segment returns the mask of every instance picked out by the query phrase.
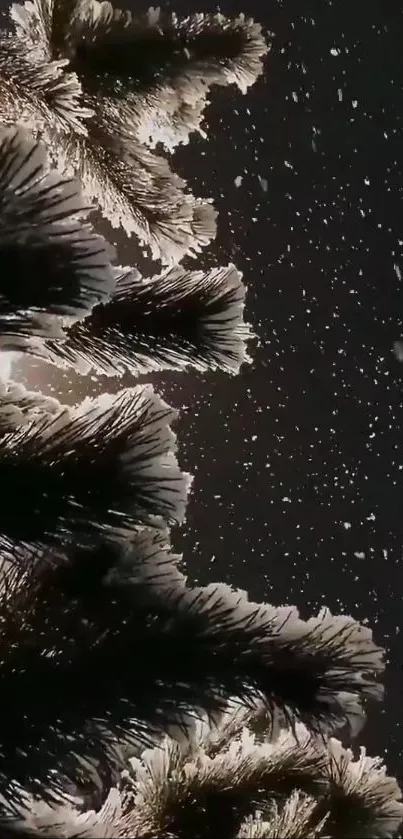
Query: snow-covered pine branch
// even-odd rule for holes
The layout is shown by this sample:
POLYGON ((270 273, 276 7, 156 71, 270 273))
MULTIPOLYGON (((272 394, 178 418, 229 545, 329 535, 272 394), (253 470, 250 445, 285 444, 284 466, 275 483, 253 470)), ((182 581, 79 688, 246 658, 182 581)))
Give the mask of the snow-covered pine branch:
POLYGON ((46 341, 50 360, 61 366, 72 366, 83 375, 93 370, 98 375, 116 376, 128 371, 135 376, 152 371, 166 369, 181 370, 192 367, 203 372, 216 368, 235 375, 243 362, 247 361, 246 342, 251 334, 243 319, 245 291, 241 275, 232 264, 224 268, 191 272, 179 266, 149 279, 142 279, 137 271, 130 269, 120 269, 115 290, 107 303, 96 306, 88 317, 67 329, 67 341, 46 341))
POLYGON ((369 757, 362 748, 358 757, 334 738, 327 742, 315 738, 300 724, 294 731, 282 730, 275 742, 267 741, 262 733, 259 738, 246 726, 230 741, 219 735, 220 749, 212 751, 202 739, 185 749, 168 737, 156 747, 146 749, 123 770, 120 782, 104 793, 104 803, 99 807, 83 809, 79 795, 50 804, 45 801, 35 801, 28 795, 21 801, 19 813, 8 823, 21 830, 21 836, 49 836, 71 839, 113 838, 154 839, 162 835, 176 839, 214 839, 219 836, 223 839, 350 839, 386 839, 395 836, 403 817, 401 794, 395 779, 388 777, 382 759, 369 757))
POLYGON ((115 396, 104 394, 95 399, 87 399, 75 408, 60 407, 59 412, 39 414, 34 421, 15 428, 0 439, 0 481, 6 489, 0 509, 0 545, 3 550, 14 551, 41 546, 88 545, 102 537, 114 539, 130 532, 140 524, 183 521, 189 485, 189 476, 181 472, 175 458, 176 436, 169 426, 177 415, 153 390, 150 385, 121 391, 115 396))
POLYGON ((0 250, 1 272, 0 305, 0 348, 11 351, 24 350, 40 354, 44 338, 60 338, 65 335, 64 328, 89 312, 95 304, 107 300, 115 284, 115 275, 111 263, 114 251, 83 219, 87 212, 78 182, 63 179, 59 173, 48 169, 44 145, 33 141, 23 129, 0 128, 0 250))
MULTIPOLYGON (((210 88, 216 85, 236 84, 244 92, 260 75, 267 46, 259 25, 241 15, 234 20, 219 14, 198 14, 179 20, 176 15, 152 9, 138 17, 97 0, 29 0, 24 4, 14 4, 12 11, 14 31, 0 43, 0 74, 3 61, 6 88, 12 90, 14 57, 20 62, 26 83, 19 91, 21 117, 35 133, 40 130, 59 169, 81 179, 85 197, 90 203, 97 202, 110 222, 149 246, 152 257, 166 264, 178 263, 185 254, 194 255, 209 244, 216 234, 215 212, 210 201, 194 198, 185 182, 172 171, 166 159, 148 148, 162 141, 170 148, 187 141, 191 131, 201 131, 201 121, 210 88), (44 87, 42 96, 36 93, 34 110, 29 87, 41 88, 41 78, 44 87), (66 70, 66 84, 58 76, 66 70), (52 92, 55 85, 60 92, 58 97, 52 92), (32 82, 25 64, 31 67, 32 82)), ((16 120, 13 99, 3 95, 3 120, 16 120)))
MULTIPOLYGON (((76 548, 70 543, 63 553, 59 546, 40 555, 20 555, 18 566, 7 566, 0 590, 0 690, 3 714, 0 720, 0 795, 15 803, 20 785, 42 796, 63 789, 64 777, 88 787, 93 781, 94 766, 108 764, 112 743, 144 743, 157 740, 158 732, 191 731, 191 716, 217 715, 231 698, 253 709, 259 699, 270 722, 303 720, 310 729, 322 737, 341 728, 356 733, 363 721, 368 700, 381 698, 382 651, 373 643, 370 630, 345 616, 332 616, 326 609, 306 622, 300 619, 296 609, 251 603, 245 594, 220 584, 190 588, 169 549, 137 527, 123 545, 105 539, 106 526, 92 547, 76 548)), ((116 483, 104 472, 108 488, 101 488, 102 499, 113 494, 116 483)), ((47 506, 50 532, 53 493, 49 487, 47 506)), ((101 460, 102 439, 90 446, 101 460)), ((225 736, 220 744, 212 742, 213 751, 220 753, 225 744, 225 736)), ((90 485, 82 472, 82 493, 90 485)), ((81 516, 77 500, 72 510, 81 516)), ((99 497, 95 490, 93 506, 99 497)))

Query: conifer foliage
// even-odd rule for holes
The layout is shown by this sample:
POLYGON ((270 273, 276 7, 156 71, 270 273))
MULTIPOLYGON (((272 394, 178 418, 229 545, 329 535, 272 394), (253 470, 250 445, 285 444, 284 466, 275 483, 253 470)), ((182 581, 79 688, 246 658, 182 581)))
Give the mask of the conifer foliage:
POLYGON ((138 375, 162 369, 240 372, 252 332, 244 320, 245 286, 235 265, 192 271, 180 263, 181 257, 198 254, 215 236, 215 212, 210 200, 195 198, 171 168, 166 155, 196 132, 205 137, 203 119, 209 90, 234 83, 243 93, 259 77, 267 44, 259 25, 242 15, 230 20, 221 14, 194 14, 184 18, 156 9, 136 14, 97 0, 27 0, 10 8, 9 24, 0 35, 0 369, 0 481, 4 490, 0 512, 0 837, 122 837, 188 839, 275 837, 393 837, 403 818, 400 790, 381 762, 353 746, 371 704, 382 699, 383 654, 366 626, 324 610, 304 621, 296 608, 251 602, 246 593, 216 582, 200 588, 190 584, 170 543, 170 527, 183 521, 192 478, 180 469, 174 425, 176 414, 149 385, 135 382, 138 375), (24 353, 82 374, 97 373, 106 391, 71 408, 8 379, 14 353, 24 353), (147 279, 134 267, 121 266, 114 249, 93 229, 94 208, 149 247, 150 255, 161 263, 147 279), (108 377, 130 376, 133 384, 113 395, 107 392, 108 377))

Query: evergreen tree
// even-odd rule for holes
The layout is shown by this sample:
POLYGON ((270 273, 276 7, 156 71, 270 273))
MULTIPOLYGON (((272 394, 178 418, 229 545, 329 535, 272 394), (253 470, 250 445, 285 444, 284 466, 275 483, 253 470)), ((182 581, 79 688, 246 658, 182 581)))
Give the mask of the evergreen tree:
MULTIPOLYGON (((191 479, 176 460, 175 413, 149 385, 137 385, 68 407, 5 377, 0 386, 0 477, 4 490, 0 512, 0 837, 125 837, 195 839, 256 837, 393 837, 403 818, 400 790, 379 759, 346 747, 360 732, 370 702, 382 699, 383 654, 367 628, 348 616, 334 616, 326 609, 305 622, 294 608, 252 603, 245 593, 219 583, 191 587, 170 544, 169 527, 183 521, 191 479)), ((169 150, 199 131, 210 86, 236 83, 244 91, 258 76, 266 46, 259 26, 242 16, 230 21, 221 15, 193 15, 183 20, 155 10, 136 17, 97 0, 30 0, 11 9, 12 24, 0 37, 0 253, 1 265, 0 342, 7 375, 10 353, 27 353, 76 370, 110 376, 189 367, 239 372, 251 332, 243 320, 244 285, 234 265, 195 272, 177 264, 182 255, 196 253, 215 236, 212 205, 195 200, 153 147, 163 142, 169 150), (115 224, 149 244, 151 255, 166 264, 162 272, 144 280, 136 269, 119 266, 115 251, 92 229, 89 199, 115 224)))

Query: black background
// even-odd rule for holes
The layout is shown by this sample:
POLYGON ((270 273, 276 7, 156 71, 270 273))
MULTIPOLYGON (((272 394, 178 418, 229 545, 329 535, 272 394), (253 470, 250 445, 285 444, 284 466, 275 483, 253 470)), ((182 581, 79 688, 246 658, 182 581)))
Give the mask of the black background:
MULTIPOLYGON (((174 536, 176 545, 184 550, 189 576, 198 581, 224 580, 248 589, 253 598, 297 605, 306 616, 323 605, 368 621, 389 655, 385 708, 373 714, 363 736, 371 752, 386 755, 389 769, 403 781, 402 752, 401 592, 403 585, 403 514, 402 367, 393 354, 393 342, 403 336, 402 115, 402 57, 403 15, 397 5, 383 0, 304 0, 250 0, 245 9, 228 0, 220 8, 229 16, 245 10, 275 34, 264 77, 245 97, 235 91, 218 91, 206 117, 210 140, 195 139, 176 155, 175 168, 188 179, 196 195, 212 196, 220 213, 218 240, 198 264, 236 262, 249 288, 247 316, 260 338, 251 348, 254 363, 233 380, 223 375, 167 374, 150 377, 170 402, 182 409, 178 426, 181 464, 195 475, 186 526, 174 536)), ((72 400, 105 388, 117 389, 118 383, 63 376, 23 364, 30 385, 58 391, 59 397, 72 400)), ((212 3, 183 0, 174 6, 179 14, 216 9, 212 3)), ((135 247, 120 240, 122 261, 136 261, 135 247)))

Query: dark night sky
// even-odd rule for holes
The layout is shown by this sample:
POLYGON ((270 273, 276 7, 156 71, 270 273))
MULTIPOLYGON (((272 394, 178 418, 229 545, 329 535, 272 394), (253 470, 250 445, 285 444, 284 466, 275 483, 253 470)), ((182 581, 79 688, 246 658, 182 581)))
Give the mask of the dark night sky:
MULTIPOLYGON (((220 579, 248 589, 254 598, 297 604, 306 616, 324 605, 369 621, 377 639, 388 648, 387 700, 381 715, 373 715, 364 735, 372 753, 387 754, 389 769, 403 781, 402 748, 401 592, 403 588, 403 407, 402 403, 403 367, 393 355, 393 343, 403 335, 403 170, 403 67, 401 58, 402 10, 384 0, 305 0, 250 0, 244 9, 276 34, 264 78, 245 98, 233 91, 218 92, 207 114, 210 142, 196 139, 176 156, 176 169, 188 179, 197 195, 212 195, 220 212, 218 241, 198 263, 236 261, 249 288, 247 315, 259 336, 259 345, 252 345, 253 364, 233 380, 222 375, 168 374, 151 377, 170 402, 182 408, 179 430, 181 463, 196 475, 186 527, 174 540, 184 551, 190 576, 204 583, 220 579)), ((182 0, 174 6, 180 14, 216 8, 213 3, 182 0)), ((80 395, 100 391, 101 384, 81 379, 80 395)), ((226 15, 243 11, 233 0, 226 0, 220 8, 226 15)), ((65 398, 70 382, 58 374, 58 394, 65 398)), ((30 371, 30 383, 45 385, 43 375, 30 371)), ((126 245, 125 260, 135 258, 126 245)))

